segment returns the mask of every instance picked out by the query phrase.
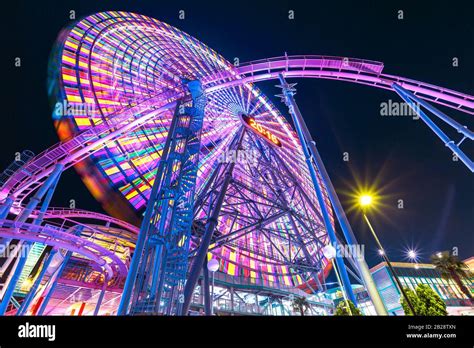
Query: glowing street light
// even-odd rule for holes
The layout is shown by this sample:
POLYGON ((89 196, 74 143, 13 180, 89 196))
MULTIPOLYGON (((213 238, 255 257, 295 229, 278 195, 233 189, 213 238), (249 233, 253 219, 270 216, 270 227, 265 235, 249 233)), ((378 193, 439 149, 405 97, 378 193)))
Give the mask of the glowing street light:
POLYGON ((371 205, 373 200, 371 195, 365 194, 361 196, 360 195, 359 201, 360 205, 364 207, 367 207, 371 205))
POLYGON ((406 253, 407 258, 413 262, 414 262, 414 267, 415 269, 419 269, 418 260, 418 256, 419 258, 418 252, 414 249, 413 248, 407 250, 406 253))
POLYGON ((410 309, 415 316, 416 314, 414 307, 408 297, 394 269, 393 268, 391 263, 384 251, 384 249, 381 244, 379 239, 366 214, 367 210, 371 205, 373 200, 371 195, 367 194, 362 194, 359 198, 359 203, 362 208, 362 212, 365 220, 376 242, 379 249, 379 253, 382 257, 386 263, 402 295, 405 299, 410 309))
POLYGON ((408 250, 407 254, 408 258, 414 261, 416 261, 417 257, 417 254, 415 250, 411 249, 412 250, 408 250))

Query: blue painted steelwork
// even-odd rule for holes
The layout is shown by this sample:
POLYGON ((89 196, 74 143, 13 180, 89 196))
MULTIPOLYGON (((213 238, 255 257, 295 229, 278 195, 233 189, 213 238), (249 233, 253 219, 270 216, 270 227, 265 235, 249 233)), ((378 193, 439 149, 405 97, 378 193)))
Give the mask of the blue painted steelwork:
POLYGON ((108 281, 106 273, 104 273, 104 281, 103 286, 100 293, 97 303, 95 307, 93 315, 95 316, 98 315, 105 293, 107 286, 108 281))
MULTIPOLYGON (((320 273, 324 284, 324 271, 321 266, 321 262, 315 257, 313 258, 309 252, 304 242, 298 227, 292 214, 288 214, 288 218, 296 237, 301 245, 301 248, 306 259, 312 264, 319 268, 320 273)), ((290 210, 289 205, 281 187, 277 185, 277 179, 273 171, 269 170, 268 173, 272 179, 273 183, 276 188, 278 196, 284 208, 285 209, 290 210)), ((319 291, 324 291, 325 287, 319 279, 319 275, 312 269, 311 274, 317 284, 319 291)), ((270 162, 268 155, 262 150, 262 146, 259 140, 257 138, 256 141, 257 145, 261 152, 264 159, 268 162, 270 162)), ((310 288, 313 293, 317 293, 311 286, 308 281, 307 284, 308 288, 310 288)))
POLYGON ((474 172, 474 163, 458 146, 467 138, 474 140, 474 133, 466 127, 460 124, 426 102, 422 100, 398 84, 394 83, 392 86, 394 89, 400 96, 420 117, 427 125, 443 142, 447 147, 451 149, 456 156, 466 165, 471 172, 474 172), (436 116, 454 128, 465 137, 457 144, 446 135, 420 108, 419 105, 422 105, 436 116))
MULTIPOLYGON (((46 180, 41 186, 33 197, 32 196, 25 208, 21 212, 18 216, 15 221, 22 223, 26 221, 30 216, 33 211, 41 201, 43 199, 44 195, 48 193, 47 197, 50 201, 52 195, 49 194, 50 189, 55 187, 58 180, 65 166, 61 164, 57 164, 54 169, 46 180)), ((49 200, 45 200, 46 204, 43 204, 42 209, 46 210, 49 204, 49 200)))
MULTIPOLYGON (((51 200, 56 188, 59 181, 60 172, 52 182, 44 198, 37 216, 32 224, 39 227, 42 222, 45 214, 49 206, 51 200)), ((25 266, 30 263, 35 259, 34 258, 33 252, 40 253, 46 248, 46 245, 41 243, 33 243, 30 250, 26 261, 21 274, 19 280, 24 279, 29 276, 30 268, 25 266)), ((20 315, 20 310, 22 310, 24 302, 28 306, 27 298, 26 297, 16 315, 20 315)), ((63 167, 58 167, 57 171, 62 171, 63 167)), ((16 289, 18 292, 18 284, 16 289)), ((30 295, 31 289, 28 295, 30 295)))
POLYGON ((188 264, 189 247, 194 208, 194 196, 199 157, 200 143, 206 100, 200 81, 186 81, 192 100, 192 105, 187 107, 188 103, 179 105, 173 118, 161 159, 158 165, 156 176, 143 221, 119 308, 118 314, 138 314, 142 313, 161 314, 175 314, 180 312, 183 302, 183 294, 188 264))
POLYGON ((203 271, 203 278, 201 282, 201 286, 203 291, 204 303, 205 314, 210 316, 212 312, 212 308, 210 292, 209 271, 207 267, 207 258, 205 258, 202 273, 203 271))
MULTIPOLYGON (((67 251, 61 264, 59 268, 51 277, 49 281, 49 288, 46 289, 46 294, 36 315, 43 315, 44 312, 49 302, 54 291, 58 281, 67 265, 67 264, 73 253, 72 251, 67 251)), ((81 234, 85 226, 79 225, 74 227, 73 234, 77 235, 77 236, 81 234)))
MULTIPOLYGON (((358 242, 352 229, 342 206, 325 167, 321 157, 303 119, 302 120, 302 126, 309 138, 310 139, 306 139, 309 150, 316 165, 327 190, 327 193, 335 214, 348 245, 358 245, 358 242)), ((376 311, 378 315, 386 315, 388 314, 380 294, 373 279, 364 257, 356 257, 354 261, 356 268, 367 291, 374 305, 376 311)), ((286 82, 283 78, 279 79, 286 84, 286 82)))
MULTIPOLYGON (((25 222, 42 199, 46 193, 48 193, 44 201, 41 209, 45 211, 49 205, 54 189, 64 168, 62 164, 57 164, 52 173, 29 201, 26 206, 17 217, 15 221, 21 223, 25 222)), ((26 243, 21 242, 16 246, 19 248, 19 258, 16 265, 12 271, 13 273, 9 279, 8 284, 0 305, 0 315, 4 315, 6 311, 24 267, 28 257, 28 251, 24 249, 29 247, 30 243, 24 242, 26 243)))
POLYGON ((0 207, 0 220, 6 219, 8 215, 10 210, 13 203, 13 199, 9 197, 7 197, 5 201, 0 207))
MULTIPOLYGON (((311 160, 312 158, 308 148, 308 136, 303 135, 302 124, 304 121, 297 105, 294 99, 294 85, 289 85, 285 80, 282 74, 279 74, 280 84, 278 87, 282 87, 284 100, 289 109, 296 130, 302 146, 302 148, 305 158, 316 193, 323 218, 325 227, 332 245, 336 248, 338 243, 334 228, 332 226, 329 214, 323 194, 317 178, 317 174, 315 169, 311 160)), ((340 272, 343 284, 343 286, 348 298, 357 306, 356 296, 354 295, 346 267, 340 255, 336 254, 335 260, 340 272)))
MULTIPOLYGON (((209 217, 207 221, 205 231, 200 243, 199 248, 190 269, 184 293, 184 302, 179 314, 184 315, 188 314, 191 303, 192 296, 207 255, 210 243, 216 227, 218 223, 218 219, 224 200, 227 190, 232 178, 233 172, 236 162, 234 161, 230 163, 225 171, 223 182, 219 190, 211 200, 211 202, 209 209, 209 217)), ((242 128, 237 139, 236 146, 233 140, 231 147, 232 148, 236 147, 236 150, 240 150, 245 133, 245 129, 242 128)), ((212 298, 211 300, 211 308, 212 306, 212 298)))
POLYGON ((29 291, 16 314, 19 315, 24 315, 27 311, 29 306, 34 298, 48 268, 56 253, 56 249, 51 249, 43 264, 42 268, 32 287, 29 291))
MULTIPOLYGON (((323 162, 316 147, 315 142, 311 141, 309 149, 320 173, 325 186, 335 214, 348 245, 358 245, 358 242, 352 229, 327 172, 323 162)), ((378 315, 388 315, 380 294, 373 279, 366 261, 364 257, 356 257, 353 259, 360 277, 374 305, 374 307, 378 315)))

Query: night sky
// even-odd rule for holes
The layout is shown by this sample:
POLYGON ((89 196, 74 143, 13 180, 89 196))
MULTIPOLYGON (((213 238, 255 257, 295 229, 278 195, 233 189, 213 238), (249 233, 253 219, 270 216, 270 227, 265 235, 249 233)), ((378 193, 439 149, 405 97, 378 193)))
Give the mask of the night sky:
MULTIPOLYGON (((14 158, 15 152, 30 149, 37 154, 58 141, 53 126, 46 85, 47 64, 50 51, 61 28, 71 23, 68 11, 76 10, 76 19, 103 10, 120 10, 137 12, 171 24, 200 40, 231 61, 237 57, 243 62, 277 56, 304 54, 346 56, 380 61, 385 63, 384 72, 430 83, 470 94, 474 94, 474 8, 454 2, 420 2, 413 4, 397 1, 356 2, 348 6, 341 1, 313 1, 309 4, 295 1, 157 1, 90 1, 26 2, 17 0, 9 5, 12 9, 3 11, 7 27, 2 36, 6 63, 2 64, 3 85, 8 87, 3 96, 2 126, 0 168, 4 169, 14 158), (14 68, 14 57, 22 57, 22 68, 14 68), (178 18, 178 10, 186 10, 185 21, 178 18), (288 20, 288 10, 295 10, 295 20, 288 20), (404 20, 397 19, 397 10, 404 10, 404 20), (459 67, 452 67, 452 57, 458 57, 459 67)), ((380 189, 382 210, 369 216, 392 260, 404 260, 406 248, 415 247, 420 251, 421 261, 428 261, 431 252, 457 247, 462 260, 474 255, 473 227, 474 223, 474 177, 461 162, 452 162, 450 153, 436 136, 420 121, 414 121, 408 117, 380 117, 380 104, 389 100, 398 101, 396 93, 337 81, 308 79, 299 81, 296 98, 340 197, 348 209, 350 197, 346 194, 355 190, 357 183, 374 184, 380 189), (349 152, 349 162, 343 162, 343 152, 349 152), (404 209, 397 209, 398 199, 403 199, 404 209)), ((101 211, 100 205, 93 199, 73 169, 64 173, 51 206, 69 206, 69 199, 75 199, 78 208, 101 211)), ((366 244, 366 257, 371 267, 380 261, 373 242, 359 214, 354 213, 348 215, 359 242, 366 244)), ((279 93, 272 82, 258 84, 286 116, 288 111, 273 94, 279 93)), ((447 114, 474 129, 473 117, 440 106, 447 114)), ((462 148, 474 157, 474 146, 466 142, 462 148)), ((448 134, 459 140, 455 132, 443 125, 448 134)))

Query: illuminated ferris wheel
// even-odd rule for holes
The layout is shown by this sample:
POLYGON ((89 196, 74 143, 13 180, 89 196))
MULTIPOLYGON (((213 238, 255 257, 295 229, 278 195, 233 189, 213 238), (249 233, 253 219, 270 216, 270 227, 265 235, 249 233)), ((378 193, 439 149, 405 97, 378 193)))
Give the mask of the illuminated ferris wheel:
MULTIPOLYGON (((227 190, 209 250, 220 262, 220 270, 230 275, 247 277, 257 284, 296 286, 300 285, 316 274, 322 279, 327 263, 321 252, 321 247, 327 244, 327 238, 320 216, 319 208, 298 139, 288 123, 275 106, 252 83, 244 83, 206 93, 207 100, 200 137, 199 164, 195 179, 197 203, 195 207, 194 227, 206 225, 211 202, 211 194, 231 162, 236 162, 232 175, 233 179, 227 190), (234 145, 242 130, 246 130, 238 150, 234 145)), ((53 104, 66 99, 71 106, 89 104, 88 113, 55 116, 58 132, 62 140, 89 129, 103 126, 126 110, 132 111, 133 117, 142 116, 182 98, 188 93, 182 79, 200 80, 207 88, 241 79, 233 66, 218 54, 194 38, 162 22, 132 13, 110 12, 97 14, 80 21, 67 35, 58 51, 60 71, 58 76, 52 76, 53 104)), ((133 221, 140 219, 150 196, 159 162, 166 144, 175 109, 169 107, 155 117, 110 142, 90 156, 78 169, 90 190, 111 214, 133 221)), ((195 228, 190 243, 190 256, 200 244, 199 228, 195 228)))

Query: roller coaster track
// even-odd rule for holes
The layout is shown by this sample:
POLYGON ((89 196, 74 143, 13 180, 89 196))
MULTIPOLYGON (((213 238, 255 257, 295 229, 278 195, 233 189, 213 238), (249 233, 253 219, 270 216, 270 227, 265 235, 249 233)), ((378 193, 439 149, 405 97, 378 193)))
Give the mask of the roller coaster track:
MULTIPOLYGON (((474 114, 474 96, 418 81, 392 75, 382 74, 383 63, 344 57, 312 56, 285 56, 246 63, 230 71, 220 71, 202 80, 208 94, 220 89, 267 80, 277 79, 279 74, 291 78, 317 78, 337 80, 372 86, 388 90, 394 90, 394 84, 398 84, 422 99, 470 114, 474 114)), ((175 108, 177 100, 172 101, 164 106, 158 108, 153 104, 160 98, 155 96, 137 105, 117 114, 105 123, 98 126, 89 128, 67 141, 58 143, 32 159, 10 177, 0 189, 0 202, 9 197, 14 201, 14 205, 19 206, 25 197, 39 187, 52 171, 56 164, 61 164, 67 169, 100 149, 107 143, 121 136, 138 128, 146 122, 167 110, 175 108), (141 114, 133 114, 140 106, 141 114)))
POLYGON ((9 220, 1 220, 0 237, 11 239, 18 239, 24 241, 40 243, 63 249, 77 253, 89 259, 99 265, 106 272, 108 279, 116 278, 125 278, 127 274, 127 267, 118 257, 115 253, 100 246, 95 243, 74 235, 66 230, 48 225, 40 226, 29 223, 20 223, 9 220))
POLYGON ((157 97, 153 97, 143 102, 139 105, 142 109, 145 106, 140 115, 135 115, 134 112, 138 109, 138 105, 130 108, 116 115, 105 123, 98 126, 89 128, 66 141, 55 144, 29 161, 9 178, 2 187, 0 191, 0 200, 4 199, 8 196, 15 200, 15 205, 19 205, 26 196, 40 186, 52 171, 57 164, 64 165, 64 170, 81 161, 100 149, 108 142, 136 129, 154 117, 158 116, 164 111, 175 107, 176 102, 172 102, 160 108, 154 106, 157 97))
MULTIPOLYGON (((109 223, 114 224, 123 228, 131 232, 138 234, 139 228, 131 224, 119 219, 103 214, 85 210, 80 209, 76 209, 62 208, 52 207, 47 210, 44 215, 44 219, 52 219, 59 218, 57 219, 78 218, 85 218, 89 219, 98 220, 109 223)), ((32 215, 34 218, 37 214, 37 211, 33 211, 32 215)))
MULTIPOLYGON (((393 84, 396 83, 423 99, 470 114, 474 114, 474 96, 426 83, 394 75, 382 74, 384 65, 380 62, 343 57, 319 56, 308 55, 310 56, 286 56, 272 58, 245 63, 235 69, 235 73, 239 76, 236 80, 218 84, 206 90, 207 93, 223 88, 227 88, 238 84, 251 83, 274 79, 278 79, 278 75, 282 73, 285 78, 316 78, 337 80, 366 85, 394 91, 393 84)), ((221 78, 217 75, 205 80, 206 84, 214 82, 221 78)))

